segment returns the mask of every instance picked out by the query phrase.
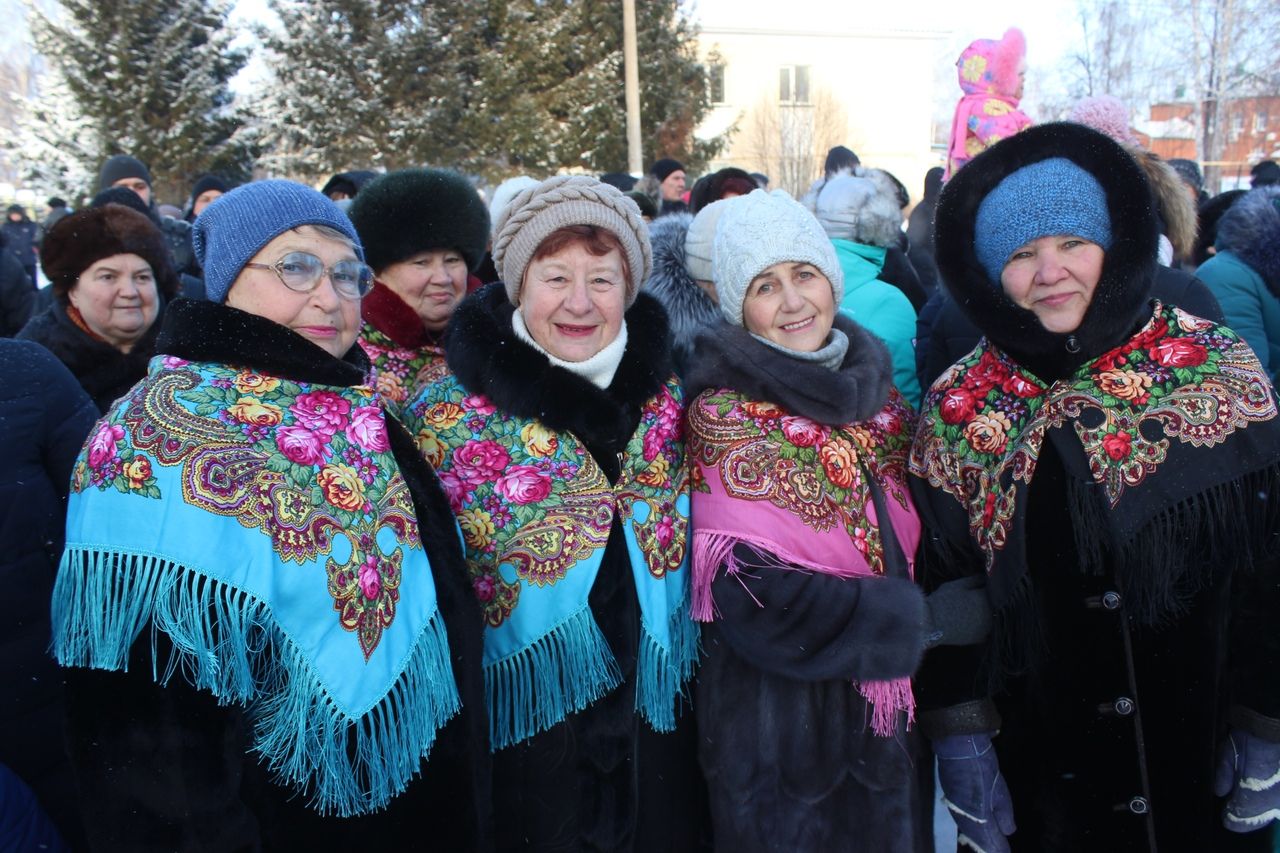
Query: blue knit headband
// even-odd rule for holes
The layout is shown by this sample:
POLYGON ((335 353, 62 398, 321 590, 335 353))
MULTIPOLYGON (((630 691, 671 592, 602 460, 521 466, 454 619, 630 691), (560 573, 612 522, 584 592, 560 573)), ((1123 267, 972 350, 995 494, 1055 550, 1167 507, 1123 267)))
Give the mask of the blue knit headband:
POLYGON ((357 256, 363 261, 363 251, 357 234, 349 218, 327 197, 307 186, 287 180, 266 180, 243 185, 223 195, 209 205, 195 221, 192 232, 192 243, 196 258, 203 268, 207 298, 211 301, 221 303, 246 263, 274 238, 287 231, 305 225, 325 225, 342 233, 352 240, 357 256))
POLYGON ((1095 177, 1066 158, 1050 158, 1021 168, 1008 175, 989 193, 979 206, 975 224, 974 250, 993 284, 998 284, 1005 264, 1014 251, 1028 242, 1045 236, 1072 235, 1087 239, 1108 250, 1112 241, 1111 226, 1105 192, 1095 177))

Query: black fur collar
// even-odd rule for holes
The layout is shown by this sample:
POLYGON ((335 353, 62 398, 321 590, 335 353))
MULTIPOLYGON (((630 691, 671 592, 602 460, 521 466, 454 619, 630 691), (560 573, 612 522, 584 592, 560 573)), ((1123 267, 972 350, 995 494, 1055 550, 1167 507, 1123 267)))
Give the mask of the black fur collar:
POLYGON ((849 337, 849 349, 840 367, 833 370, 814 363, 799 361, 761 343, 743 328, 725 323, 704 331, 696 340, 690 373, 685 386, 688 398, 692 399, 708 388, 728 387, 759 401, 772 402, 791 412, 827 425, 837 426, 862 421, 874 416, 885 404, 892 384, 892 366, 887 348, 883 342, 852 320, 838 313, 833 324, 849 337))
POLYGON ((544 355, 517 338, 511 326, 514 309, 507 298, 504 286, 497 281, 468 296, 457 308, 444 337, 447 363, 462 385, 471 393, 484 394, 503 412, 522 418, 535 418, 553 430, 571 432, 589 446, 621 449, 634 431, 641 406, 654 396, 672 374, 666 314, 656 300, 642 292, 625 315, 628 333, 626 350, 609 389, 600 389, 583 378, 550 363, 544 355))
POLYGON ((369 362, 360 346, 354 345, 341 360, 287 328, 268 319, 220 303, 178 299, 166 311, 157 345, 157 352, 192 360, 243 366, 293 380, 339 386, 354 386, 364 382, 369 369, 369 362))
POLYGON ((1031 128, 997 144, 973 159, 946 184, 939 199, 935 224, 936 261, 944 283, 962 312, 996 345, 1044 380, 1053 380, 1072 374, 1078 367, 1126 340, 1148 316, 1148 298, 1155 272, 1158 229, 1154 198, 1140 167, 1116 142, 1083 126, 1069 123, 1052 123, 1031 128), (1072 334, 1057 334, 1046 331, 1032 312, 1016 305, 1005 295, 998 282, 990 282, 974 251, 974 226, 979 205, 1003 178, 1021 167, 1053 157, 1065 157, 1096 177, 1106 193, 1114 242, 1105 257, 1101 279, 1080 327, 1072 334))

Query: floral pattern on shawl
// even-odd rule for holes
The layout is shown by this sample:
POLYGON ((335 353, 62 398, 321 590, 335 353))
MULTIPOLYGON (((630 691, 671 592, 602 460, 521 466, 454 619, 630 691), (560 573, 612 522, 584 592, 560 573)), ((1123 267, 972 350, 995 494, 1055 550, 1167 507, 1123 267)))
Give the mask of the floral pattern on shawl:
POLYGON ((1238 429, 1277 417, 1276 403, 1267 378, 1249 347, 1231 330, 1157 302, 1152 318, 1133 338, 1082 367, 1074 376, 1047 386, 985 341, 940 377, 927 396, 910 463, 911 471, 959 501, 967 510, 970 532, 985 554, 988 571, 1009 538, 1019 483, 1030 484, 1046 433, 1069 422, 1080 441, 1093 477, 1114 509, 1126 488, 1138 486, 1165 461, 1172 440, 1204 448, 1223 442, 1238 429))
POLYGON ((905 464, 914 418, 908 405, 895 389, 885 407, 870 420, 833 428, 790 413, 772 403, 752 400, 735 391, 722 389, 704 393, 689 410, 690 450, 698 464, 696 490, 709 493, 700 465, 717 472, 728 497, 768 502, 790 513, 815 531, 826 532, 841 526, 876 575, 884 572, 883 547, 879 526, 870 519, 871 504, 864 479, 869 476, 884 487, 887 495, 905 510, 909 507, 905 479, 905 464))
POLYGON ((487 624, 495 629, 509 619, 519 603, 522 584, 553 586, 578 562, 607 543, 615 510, 624 513, 622 521, 631 524, 651 576, 657 580, 678 569, 687 551, 688 519, 674 508, 677 498, 688 489, 681 430, 682 410, 679 386, 672 377, 642 409, 639 425, 622 454, 622 475, 613 487, 585 447, 571 434, 552 431, 538 421, 501 414, 486 396, 469 394, 451 377, 412 405, 409 415, 418 447, 437 472, 462 530, 473 589, 482 606, 487 624), (517 579, 508 582, 498 571, 501 564, 514 565, 517 579), (646 503, 650 510, 640 521, 635 504, 646 503))
POLYGON ((414 398, 423 387, 442 378, 448 371, 443 349, 429 344, 417 349, 402 347, 371 325, 366 323, 358 342, 372 363, 374 370, 374 385, 386 404, 387 410, 397 417, 402 417, 405 404, 414 398))
POLYGON ((353 545, 346 560, 327 559, 328 591, 343 628, 356 634, 366 662, 397 614, 403 555, 399 548, 385 556, 374 542, 380 528, 389 527, 400 545, 421 547, 410 494, 391 456, 384 412, 372 388, 316 386, 221 365, 157 356, 147 379, 98 427, 73 468, 72 491, 113 488, 161 499, 151 466, 181 466, 182 501, 217 515, 236 517, 241 525, 268 535, 280 560, 302 564, 331 553, 335 535, 345 535, 353 545))

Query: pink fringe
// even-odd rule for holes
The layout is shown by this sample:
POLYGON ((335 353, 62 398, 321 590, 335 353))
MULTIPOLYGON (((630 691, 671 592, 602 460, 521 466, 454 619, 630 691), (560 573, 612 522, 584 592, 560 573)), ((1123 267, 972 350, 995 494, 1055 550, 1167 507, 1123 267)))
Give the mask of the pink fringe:
POLYGON ((715 610, 711 588, 714 579, 722 564, 729 575, 735 573, 738 567, 733 555, 733 548, 739 539, 729 534, 705 531, 695 531, 692 546, 692 566, 693 570, 691 615, 694 620, 700 622, 714 622, 715 610))
POLYGON ((858 684, 859 693, 872 705, 872 730, 878 736, 889 737, 896 733, 898 713, 905 710, 907 717, 907 729, 915 722, 915 702, 909 678, 900 678, 889 681, 875 681, 858 684))

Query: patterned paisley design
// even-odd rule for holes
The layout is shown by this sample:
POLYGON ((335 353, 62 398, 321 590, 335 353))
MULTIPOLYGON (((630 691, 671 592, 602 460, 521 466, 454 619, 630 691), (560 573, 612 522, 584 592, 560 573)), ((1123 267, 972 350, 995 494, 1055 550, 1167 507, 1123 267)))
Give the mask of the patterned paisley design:
POLYGON ((1138 486, 1164 462, 1173 441, 1206 448, 1223 442, 1238 429, 1276 417, 1277 408, 1267 377, 1247 344, 1227 328, 1157 303, 1152 318, 1135 337, 1082 367, 1074 376, 1047 386, 986 342, 942 375, 929 392, 911 458, 911 470, 967 507, 970 531, 985 553, 988 571, 1009 537, 1019 484, 1030 484, 1046 432, 1070 423, 1080 441, 1094 479, 1114 509, 1127 488, 1138 486))
POLYGON ((390 413, 398 418, 402 417, 406 403, 414 398, 421 389, 448 374, 443 348, 427 345, 416 349, 402 347, 371 325, 366 324, 358 341, 374 367, 374 384, 390 413))
MULTIPOLYGON (((821 533, 842 528, 876 575, 885 571, 879 526, 868 515, 874 511, 867 497, 867 478, 885 486, 886 494, 905 510, 909 505, 905 483, 905 463, 914 419, 907 404, 896 390, 882 410, 870 420, 840 427, 825 426, 805 417, 790 414, 774 404, 752 400, 735 391, 724 389, 704 392, 689 410, 689 449, 697 462, 718 474, 728 497, 768 502, 792 514, 810 528, 821 533)), ((694 488, 705 493, 711 491, 699 476, 694 488)))
POLYGON ((681 432, 682 411, 679 388, 673 377, 643 408, 639 425, 622 454, 622 474, 613 486, 583 445, 570 434, 552 431, 536 421, 504 415, 483 395, 469 395, 451 375, 412 405, 408 417, 420 450, 437 470, 462 531, 473 588, 490 627, 497 628, 509 619, 519 604, 522 585, 549 586, 564 578, 574 565, 607 543, 615 512, 631 524, 652 576, 659 579, 678 568, 685 557, 688 517, 676 511, 675 500, 688 489, 681 432), (501 564, 515 566, 516 579, 508 582, 498 571, 501 564), (648 512, 636 512, 639 504, 647 505, 648 512))
POLYGON ((366 662, 395 617, 401 579, 402 549, 384 555, 375 542, 379 530, 389 529, 402 547, 421 548, 411 497, 391 455, 384 412, 372 387, 319 387, 216 364, 196 363, 162 355, 152 362, 150 379, 136 387, 122 416, 102 421, 75 465, 72 490, 113 488, 151 498, 163 498, 152 466, 180 467, 181 500, 216 515, 235 517, 241 525, 268 535, 281 561, 302 564, 326 555, 327 587, 343 628, 356 634, 366 662), (350 539, 350 555, 341 562, 332 556, 335 535, 350 539))

